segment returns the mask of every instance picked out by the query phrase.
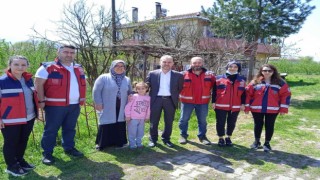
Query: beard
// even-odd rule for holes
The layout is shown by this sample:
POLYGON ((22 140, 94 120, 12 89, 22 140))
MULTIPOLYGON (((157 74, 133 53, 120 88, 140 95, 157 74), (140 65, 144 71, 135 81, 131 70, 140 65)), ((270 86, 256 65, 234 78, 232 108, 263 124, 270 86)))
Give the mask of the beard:
POLYGON ((202 66, 198 66, 194 67, 191 67, 193 71, 201 71, 202 70, 202 66))

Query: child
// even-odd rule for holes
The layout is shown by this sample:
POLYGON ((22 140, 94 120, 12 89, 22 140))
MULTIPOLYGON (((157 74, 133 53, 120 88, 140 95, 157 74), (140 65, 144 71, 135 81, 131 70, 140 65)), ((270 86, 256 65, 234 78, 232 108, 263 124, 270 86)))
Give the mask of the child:
POLYGON ((148 89, 148 85, 144 82, 140 82, 135 84, 135 89, 137 93, 138 94, 134 94, 128 103, 125 108, 125 114, 127 123, 128 133, 129 144, 130 148, 139 148, 143 147, 142 143, 142 139, 144 135, 144 131, 145 121, 147 121, 150 117, 150 96, 146 95, 148 89))

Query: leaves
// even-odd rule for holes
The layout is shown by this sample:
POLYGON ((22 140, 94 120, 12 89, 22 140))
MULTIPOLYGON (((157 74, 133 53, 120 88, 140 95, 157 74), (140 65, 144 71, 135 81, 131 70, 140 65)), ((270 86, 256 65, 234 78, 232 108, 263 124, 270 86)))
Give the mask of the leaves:
POLYGON ((269 36, 286 37, 290 35, 290 34, 297 33, 300 29, 303 23, 315 7, 308 4, 309 0, 303 2, 299 1, 285 0, 258 0, 254 1, 250 0, 230 0, 226 1, 222 0, 218 0, 211 8, 204 10, 212 22, 211 26, 217 36, 222 37, 245 37, 249 42, 256 41, 260 38, 271 37, 269 36))

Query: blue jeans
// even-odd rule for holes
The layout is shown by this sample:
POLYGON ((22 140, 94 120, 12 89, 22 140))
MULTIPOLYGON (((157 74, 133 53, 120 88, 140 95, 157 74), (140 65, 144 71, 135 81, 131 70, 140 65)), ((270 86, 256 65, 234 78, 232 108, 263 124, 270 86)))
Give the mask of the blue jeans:
POLYGON ((194 108, 197 117, 198 123, 198 138, 201 139, 206 136, 207 129, 207 125, 206 118, 208 114, 208 104, 195 104, 185 103, 181 103, 181 113, 179 122, 180 134, 182 136, 186 138, 188 137, 188 132, 187 134, 188 128, 188 123, 193 110, 194 108))
POLYGON ((127 124, 128 131, 128 135, 129 143, 130 148, 141 147, 142 145, 142 139, 144 135, 145 121, 144 119, 131 119, 127 124))
POLYGON ((74 139, 76 132, 76 130, 75 130, 78 117, 80 113, 80 105, 78 104, 72 104, 68 106, 45 106, 44 111, 45 109, 45 126, 41 142, 41 145, 44 151, 43 154, 52 154, 54 148, 56 144, 56 140, 57 134, 61 126, 62 128, 62 145, 65 151, 71 150, 75 145, 74 139))

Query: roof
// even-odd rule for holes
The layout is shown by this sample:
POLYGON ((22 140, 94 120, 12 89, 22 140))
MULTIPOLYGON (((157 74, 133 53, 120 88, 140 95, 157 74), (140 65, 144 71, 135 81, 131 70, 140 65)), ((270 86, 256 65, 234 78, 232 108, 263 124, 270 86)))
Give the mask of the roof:
POLYGON ((175 21, 189 19, 197 19, 201 21, 204 21, 210 23, 211 21, 207 18, 203 16, 202 17, 200 12, 194 12, 196 13, 191 13, 179 15, 170 16, 162 17, 159 19, 153 19, 142 21, 141 21, 134 23, 133 22, 121 25, 120 24, 120 28, 127 28, 131 27, 142 26, 146 24, 152 23, 156 21, 164 22, 169 21, 175 21))
MULTIPOLYGON (((204 50, 219 50, 223 49, 227 51, 240 52, 244 53, 245 54, 250 54, 251 49, 248 47, 246 41, 242 40, 234 39, 214 38, 201 38, 199 42, 199 49, 204 50)), ((269 44, 258 43, 257 52, 259 54, 269 54, 272 56, 280 56, 280 51, 279 47, 275 47, 269 44)))

